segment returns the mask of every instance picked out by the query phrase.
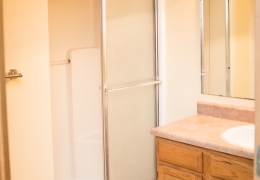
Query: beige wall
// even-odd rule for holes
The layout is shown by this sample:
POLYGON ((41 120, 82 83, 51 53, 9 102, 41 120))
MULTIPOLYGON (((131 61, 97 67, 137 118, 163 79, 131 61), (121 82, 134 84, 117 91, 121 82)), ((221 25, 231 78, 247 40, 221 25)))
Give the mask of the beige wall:
POLYGON ((200 52, 200 41, 199 0, 193 0, 189 1, 183 0, 159 0, 160 5, 159 12, 160 17, 159 36, 160 36, 159 40, 160 78, 164 82, 160 86, 160 115, 161 125, 187 117, 196 114, 197 107, 196 106, 198 100, 202 101, 233 105, 250 108, 254 108, 254 101, 252 100, 239 99, 235 98, 221 97, 201 94, 200 63, 201 65, 200 52))
POLYGON ((11 174, 12 180, 54 180, 53 163, 52 130, 50 96, 49 61, 48 20, 48 6, 46 0, 3 0, 4 22, 4 38, 6 71, 12 68, 16 68, 25 75, 23 78, 6 82, 8 117, 9 142, 10 152, 11 174))
POLYGON ((234 106, 244 107, 249 108, 255 108, 255 102, 254 100, 242 99, 238 98, 226 97, 215 96, 211 95, 201 94, 199 99, 200 101, 216 103, 220 104, 224 104, 234 106))
POLYGON ((163 11, 163 15, 165 18, 164 28, 161 28, 160 33, 161 38, 165 40, 165 49, 160 49, 161 53, 166 58, 159 61, 165 61, 159 63, 164 65, 159 67, 165 72, 162 77, 162 81, 163 81, 161 89, 164 94, 161 99, 163 108, 161 111, 161 115, 164 119, 161 119, 161 124, 167 123, 197 114, 197 109, 196 105, 201 91, 200 74, 201 65, 200 54, 200 13, 199 0, 166 0, 161 2, 164 6, 162 7, 163 11))
POLYGON ((230 35, 231 41, 230 46, 231 72, 231 96, 236 97, 250 98, 254 98, 254 46, 254 13, 254 4, 255 0, 250 0, 246 1, 242 0, 231 0, 230 3, 230 35))
POLYGON ((48 0, 49 14, 49 28, 50 50, 50 61, 65 60, 69 58, 70 54, 70 50, 83 48, 90 47, 100 47, 100 19, 99 10, 100 8, 99 1, 95 0, 79 0, 75 1, 69 0, 48 0))

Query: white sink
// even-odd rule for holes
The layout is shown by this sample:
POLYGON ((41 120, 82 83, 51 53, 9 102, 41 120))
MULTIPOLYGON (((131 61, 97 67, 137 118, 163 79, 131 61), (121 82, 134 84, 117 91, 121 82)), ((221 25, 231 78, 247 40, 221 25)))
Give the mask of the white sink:
POLYGON ((229 129, 222 133, 221 136, 223 140, 231 144, 245 148, 253 150, 254 149, 255 137, 255 126, 253 125, 249 125, 245 126, 240 126, 232 128, 229 129))

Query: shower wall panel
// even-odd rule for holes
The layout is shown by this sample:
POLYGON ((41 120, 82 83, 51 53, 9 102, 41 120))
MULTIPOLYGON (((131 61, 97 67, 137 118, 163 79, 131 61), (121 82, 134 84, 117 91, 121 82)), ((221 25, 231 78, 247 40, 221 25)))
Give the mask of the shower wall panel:
POLYGON ((101 80, 101 70, 100 51, 96 49, 88 49, 76 50, 71 53, 71 77, 72 113, 72 132, 73 140, 72 156, 74 168, 74 175, 76 180, 103 180, 103 166, 102 121, 102 93, 100 88, 102 83, 101 80))
MULTIPOLYGON (((100 48, 100 1, 92 0, 79 0, 75 1, 67 0, 49 0, 49 23, 50 61, 57 61, 71 59, 71 54, 75 49, 90 48, 100 48)), ((72 124, 73 122, 72 114, 71 77, 70 64, 66 65, 50 66, 51 92, 52 114, 54 158, 54 164, 55 180, 75 180, 75 171, 76 171, 73 157, 74 151, 72 124)), ((80 77, 79 81, 83 82, 84 77, 80 77)))
POLYGON ((101 84, 101 69, 100 52, 98 49, 90 48, 76 50, 71 52, 71 65, 59 66, 51 66, 51 80, 52 100, 53 135, 54 145, 54 154, 55 180, 103 180, 103 162, 102 139, 102 107, 101 92, 100 88, 101 84), (69 76, 63 76, 66 72, 69 76))
POLYGON ((70 86, 70 76, 68 76, 69 72, 69 65, 63 65, 61 66, 51 66, 50 70, 51 90, 52 119, 53 137, 53 142, 54 164, 55 180, 71 180, 73 175, 73 166, 71 158, 72 148, 71 149, 72 143, 72 134, 71 129, 72 123, 71 112, 71 93, 69 88, 70 86))

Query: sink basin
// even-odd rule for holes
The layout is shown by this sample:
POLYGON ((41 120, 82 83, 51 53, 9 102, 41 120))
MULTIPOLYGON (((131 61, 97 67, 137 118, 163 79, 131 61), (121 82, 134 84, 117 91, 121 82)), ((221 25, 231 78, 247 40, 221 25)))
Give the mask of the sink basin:
POLYGON ((228 129, 229 130, 224 131, 221 135, 222 139, 227 142, 234 145, 249 149, 253 150, 254 149, 255 137, 255 126, 253 125, 248 125, 246 126, 240 126, 228 129))

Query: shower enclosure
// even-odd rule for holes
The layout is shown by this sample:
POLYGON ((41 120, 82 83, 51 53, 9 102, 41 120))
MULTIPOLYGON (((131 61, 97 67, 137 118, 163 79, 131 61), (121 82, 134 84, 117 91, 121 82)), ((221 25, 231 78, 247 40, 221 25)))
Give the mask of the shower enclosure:
POLYGON ((23 75, 11 74, 18 79, 1 77, 1 96, 3 100, 1 106, 5 104, 5 96, 7 103, 7 119, 4 113, 1 119, 4 123, 8 122, 8 127, 4 124, 5 136, 8 131, 8 140, 4 139, 5 163, 7 176, 9 177, 9 167, 12 180, 124 180, 156 180, 156 166, 155 137, 150 135, 150 130, 158 125, 158 87, 160 83, 158 76, 157 49, 157 0, 40 0, 36 1, 20 0, 0 0, 3 32, 4 42, 2 37, 0 50, 2 54, 1 69, 6 72, 10 69, 16 69, 23 75), (7 96, 3 90, 6 86, 7 96), (5 71, 4 69, 3 59, 5 59, 5 71))
MULTIPOLYGON (((84 44, 68 49, 66 58, 70 59, 65 66, 61 67, 55 60, 55 56, 57 44, 57 38, 64 29, 57 31, 60 26, 57 20, 61 14, 57 14, 55 6, 57 2, 51 1, 49 5, 50 10, 50 44, 53 54, 51 61, 52 102, 53 106, 52 110, 54 125, 54 170, 56 180, 131 180, 135 179, 156 180, 156 167, 155 138, 150 135, 150 129, 158 125, 158 87, 160 83, 158 76, 157 47, 157 0, 81 0, 79 5, 85 13, 83 1, 88 2, 88 13, 97 12, 86 21, 91 25, 80 28, 74 28, 75 34, 67 34, 73 37, 85 28, 94 36, 84 34, 90 40, 84 44), (60 90, 67 88, 65 95, 68 101, 62 104, 61 100, 56 97, 60 96, 60 90), (67 78, 63 89, 57 74, 66 73, 67 78), (69 111, 60 110, 61 106, 69 111)), ((80 22, 79 17, 74 19, 68 16, 71 20, 80 22)), ((68 10, 72 11, 72 5, 67 5, 68 10)), ((79 14, 79 10, 74 11, 79 14)))

